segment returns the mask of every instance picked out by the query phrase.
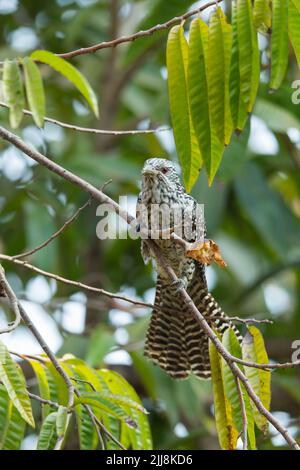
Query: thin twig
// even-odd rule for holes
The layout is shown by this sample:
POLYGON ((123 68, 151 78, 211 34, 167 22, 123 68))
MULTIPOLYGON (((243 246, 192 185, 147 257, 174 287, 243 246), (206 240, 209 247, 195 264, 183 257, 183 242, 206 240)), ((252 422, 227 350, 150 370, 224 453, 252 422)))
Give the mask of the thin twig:
MULTIPOLYGON (((13 255, 13 259, 18 259, 26 257, 31 255, 42 249, 51 243, 52 241, 63 233, 77 218, 82 211, 88 206, 91 204, 92 198, 89 198, 87 202, 82 206, 78 208, 72 216, 68 219, 66 221, 60 229, 58 230, 42 243, 36 247, 26 252, 20 253, 22 254, 13 255)), ((102 185, 101 190, 102 191, 112 180, 109 180, 102 185)))
POLYGON ((88 384, 92 389, 92 390, 96 392, 96 390, 93 384, 87 380, 80 379, 72 377, 71 376, 71 380, 75 381, 75 382, 88 384))
MULTIPOLYGON (((159 127, 154 129, 150 129, 116 130, 106 130, 100 129, 90 128, 79 126, 73 124, 67 123, 48 117, 43 117, 46 122, 52 123, 63 128, 69 129, 74 131, 79 132, 94 134, 106 135, 119 136, 130 135, 151 134, 161 132, 169 131, 171 127, 159 127)), ((28 116, 33 116, 32 112, 26 109, 23 109, 23 113, 28 116)), ((9 106, 4 102, 0 101, 0 107, 9 109, 9 106)))
MULTIPOLYGON (((7 294, 11 296, 11 301, 18 309, 20 316, 27 327, 32 333, 54 366, 57 371, 62 377, 67 386, 68 392, 68 408, 71 409, 74 403, 74 392, 75 388, 72 382, 62 367, 54 354, 47 344, 42 336, 36 327, 35 327, 26 311, 18 300, 14 292, 11 288, 5 276, 2 267, 0 273, 3 285, 7 294)), ((55 445, 55 449, 60 450, 65 436, 64 434, 58 438, 55 445)), ((68 416, 68 420, 71 418, 68 416)))
POLYGON ((95 423, 96 422, 99 427, 114 443, 123 450, 128 450, 121 444, 122 443, 118 441, 103 424, 94 414, 95 423))
POLYGON ((13 311, 15 316, 15 320, 4 328, 0 329, 0 334, 7 333, 12 331, 17 328, 20 323, 21 319, 20 310, 19 311, 18 301, 14 293, 6 279, 4 272, 4 270, 0 264, 0 283, 1 287, 9 301, 11 307, 13 311))
POLYGON ((115 47, 121 44, 135 41, 137 39, 149 36, 157 32, 162 31, 168 29, 174 25, 181 23, 185 20, 219 3, 224 0, 215 0, 207 3, 195 9, 191 10, 180 16, 173 18, 162 24, 156 25, 147 30, 143 30, 135 33, 131 35, 127 36, 120 37, 109 41, 102 42, 98 44, 84 48, 77 49, 66 53, 58 54, 57 55, 65 59, 69 59, 73 57, 85 54, 94 53, 97 51, 108 48, 115 47))
MULTIPOLYGON (((123 450, 127 450, 126 449, 118 440, 118 439, 113 436, 110 432, 96 416, 90 406, 86 404, 82 404, 88 412, 97 430, 97 427, 114 442, 117 446, 123 450)), ((76 389, 75 388, 75 393, 77 397, 81 396, 80 392, 76 389)), ((104 447, 102 436, 100 442, 103 447, 104 447)), ((99 433, 98 436, 99 438, 99 433)))
POLYGON ((91 204, 91 198, 89 198, 89 199, 83 206, 79 207, 73 215, 65 222, 61 228, 54 233, 46 240, 42 243, 36 247, 32 249, 22 253, 13 256, 14 259, 18 259, 26 257, 31 255, 44 248, 48 245, 56 238, 62 234, 66 229, 79 215, 87 206, 91 204))
POLYGON ((252 323, 261 324, 271 324, 275 323, 271 320, 269 319, 265 319, 245 318, 241 318, 237 316, 230 317, 228 316, 222 316, 214 315, 214 319, 219 319, 226 320, 231 322, 235 322, 245 324, 254 324, 252 323))
POLYGON ((50 406, 57 408, 59 408, 60 405, 57 403, 50 400, 45 399, 28 391, 29 392, 27 392, 30 398, 40 402, 40 403, 49 405, 50 406))
POLYGON ((99 428, 98 424, 95 418, 95 416, 92 410, 89 406, 85 404, 84 407, 87 411, 93 423, 95 429, 97 433, 98 439, 102 450, 105 450, 105 445, 103 437, 101 433, 102 430, 104 433, 104 430, 99 428))
POLYGON ((0 253, 0 259, 5 260, 24 267, 40 274, 44 276, 49 278, 54 279, 59 282, 76 287, 80 289, 95 293, 100 294, 107 297, 116 299, 124 301, 132 304, 138 306, 144 307, 148 307, 152 308, 154 306, 152 304, 143 302, 120 294, 115 294, 107 291, 103 289, 94 287, 83 283, 78 281, 74 281, 55 274, 48 272, 37 267, 25 261, 17 259, 13 256, 5 255, 0 253))
MULTIPOLYGON (((19 307, 21 316, 23 321, 28 328, 33 334, 44 351, 49 358, 52 363, 57 371, 63 379, 67 387, 68 391, 68 401, 67 405, 70 410, 73 407, 74 401, 74 394, 75 390, 74 386, 72 382, 60 364, 56 357, 43 338, 38 330, 34 325, 31 320, 29 316, 23 307, 20 302, 18 303, 19 307)), ((65 436, 64 434, 58 438, 55 446, 55 450, 60 450, 65 436)), ((70 419, 70 414, 68 417, 68 422, 70 419)))

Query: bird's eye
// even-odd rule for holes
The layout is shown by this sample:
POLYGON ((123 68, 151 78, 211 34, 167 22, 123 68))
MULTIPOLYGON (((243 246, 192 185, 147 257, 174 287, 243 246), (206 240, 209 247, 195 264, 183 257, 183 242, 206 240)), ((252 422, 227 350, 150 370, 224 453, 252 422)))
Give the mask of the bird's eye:
POLYGON ((162 173, 164 174, 168 173, 169 169, 166 167, 162 167, 161 170, 162 173))

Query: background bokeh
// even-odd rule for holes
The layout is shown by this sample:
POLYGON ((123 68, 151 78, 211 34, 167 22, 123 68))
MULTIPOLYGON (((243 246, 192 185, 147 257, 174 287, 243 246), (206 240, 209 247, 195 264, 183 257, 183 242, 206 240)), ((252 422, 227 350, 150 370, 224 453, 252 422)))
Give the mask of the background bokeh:
MULTIPOLYGON (((283 87, 274 94, 268 94, 268 40, 261 35, 260 45, 264 67, 258 100, 246 130, 230 144, 212 188, 208 188, 206 174, 201 174, 192 194, 204 205, 209 237, 217 241, 228 264, 227 269, 208 267, 207 273, 210 290, 229 315, 273 319, 274 325, 261 325, 270 359, 276 361, 291 361, 292 342, 300 338, 300 106, 292 103, 293 83, 300 75, 291 52, 288 74, 283 87)), ((37 326, 57 355, 72 353, 87 360, 93 366, 114 368, 123 374, 135 387, 149 411, 155 447, 161 449, 212 449, 218 447, 213 415, 211 383, 194 380, 175 382, 143 358, 143 344, 150 311, 80 291, 9 263, 4 263, 8 278, 37 326)), ((88 78, 99 97, 101 118, 96 120, 74 88, 46 66, 42 67, 47 94, 47 115, 74 124, 105 129, 130 129, 169 125, 165 56, 166 31, 135 42, 71 60, 88 78)), ((139 1, 107 0, 0 0, 0 58, 20 56, 38 48, 64 52, 149 27, 183 13, 196 4, 187 0, 143 0, 139 1)), ((128 195, 129 209, 133 213, 139 188, 140 172, 145 158, 162 155, 177 162, 171 131, 148 135, 117 137, 77 133, 48 124, 40 131, 27 116, 18 132, 23 139, 57 162, 98 186, 112 178, 106 192, 114 199, 128 195)), ((13 255, 35 246, 52 234, 88 197, 79 189, 51 174, 15 149, 0 142, 0 252, 13 255)), ((92 204, 62 236, 30 258, 30 262, 43 269, 115 292, 119 291, 149 301, 154 299, 155 277, 150 266, 144 266, 140 255, 139 242, 131 240, 99 240, 96 236, 96 204, 92 204)), ((272 373, 272 411, 289 429, 294 436, 300 437, 300 371, 291 369, 272 373)), ((1 337, 11 351, 30 354, 41 352, 39 346, 25 328, 20 326, 15 332, 1 337)), ((258 439, 260 448, 269 449, 285 446, 282 438, 272 428, 268 437, 258 439)), ((31 429, 23 444, 24 450, 34 447, 36 438, 31 429)), ((0 304, 0 325, 4 324, 9 314, 0 304)), ((1 125, 8 126, 7 110, 0 109, 1 125)), ((24 365, 29 381, 31 372, 24 365)), ((75 440, 68 445, 76 449, 75 440)), ((222 3, 227 9, 231 1, 222 3)))

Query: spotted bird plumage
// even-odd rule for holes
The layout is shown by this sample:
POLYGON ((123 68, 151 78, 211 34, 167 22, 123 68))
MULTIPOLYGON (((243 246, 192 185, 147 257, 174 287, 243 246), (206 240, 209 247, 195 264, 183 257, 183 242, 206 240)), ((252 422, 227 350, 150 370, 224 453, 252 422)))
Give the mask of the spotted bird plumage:
MULTIPOLYGON (((169 374, 173 379, 185 379, 192 373, 199 378, 210 379, 211 372, 209 356, 208 339, 195 318, 184 304, 178 293, 178 286, 171 283, 157 262, 156 264, 157 278, 155 302, 145 342, 145 355, 169 374)), ((137 217, 141 227, 145 222, 141 208, 147 208, 148 233, 151 228, 151 207, 164 205, 170 208, 177 207, 190 217, 195 230, 190 235, 182 237, 187 241, 191 242, 195 241, 195 232, 200 222, 196 217, 197 201, 185 192, 173 163, 165 159, 159 158, 153 158, 146 161, 142 171, 142 186, 137 205, 137 217)), ((204 265, 186 256, 184 248, 170 238, 166 239, 159 238, 155 241, 159 246, 165 259, 173 269, 197 307, 209 323, 221 333, 228 327, 229 322, 221 318, 225 316, 219 305, 208 291, 204 265)), ((142 240, 142 255, 145 262, 156 257, 149 249, 146 240, 142 240)), ((173 220, 168 224, 172 227, 173 220)), ((160 224, 161 229, 166 227, 160 224)))

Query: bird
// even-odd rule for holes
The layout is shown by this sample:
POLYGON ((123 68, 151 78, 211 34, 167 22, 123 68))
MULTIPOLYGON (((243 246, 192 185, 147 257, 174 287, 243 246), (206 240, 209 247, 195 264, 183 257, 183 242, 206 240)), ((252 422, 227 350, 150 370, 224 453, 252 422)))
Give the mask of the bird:
POLYGON ((208 322, 212 326, 221 334, 231 325, 239 336, 237 328, 230 323, 218 303, 208 291, 204 265, 198 261, 187 257, 184 247, 170 237, 170 229, 174 229, 175 221, 174 212, 181 215, 181 225, 186 220, 191 222, 192 230, 183 233, 182 238, 189 242, 197 241, 198 232, 206 237, 206 230, 204 220, 197 211, 198 203, 191 195, 187 194, 181 182, 175 166, 172 162, 164 158, 151 158, 145 161, 142 171, 142 178, 141 191, 137 199, 136 217, 141 235, 141 251, 144 263, 153 260, 157 274, 156 289, 154 305, 145 341, 144 354, 174 379, 187 379, 191 374, 200 379, 209 379, 211 375, 208 338, 195 318, 183 301, 179 294, 178 284, 185 288, 198 309, 208 322), (165 260, 174 271, 178 279, 178 283, 171 282, 157 261, 146 240, 150 232, 150 237, 156 237, 155 241, 159 247, 165 260), (162 207, 169 210, 168 228, 164 223, 163 217, 157 209, 162 207), (156 207, 156 218, 150 215, 156 207), (155 220, 155 230, 152 229, 155 220))

